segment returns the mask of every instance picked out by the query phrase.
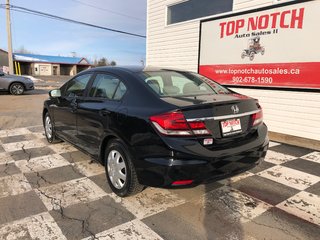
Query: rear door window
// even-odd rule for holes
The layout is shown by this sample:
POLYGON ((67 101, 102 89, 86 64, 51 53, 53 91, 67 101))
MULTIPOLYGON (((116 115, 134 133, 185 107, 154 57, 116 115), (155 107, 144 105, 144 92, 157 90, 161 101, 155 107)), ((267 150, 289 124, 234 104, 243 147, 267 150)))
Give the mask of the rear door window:
POLYGON ((119 100, 122 98, 126 91, 126 87, 125 86, 121 81, 121 80, 114 76, 108 74, 100 73, 98 74, 97 74, 92 85, 89 95, 91 97, 100 98, 104 98, 110 100, 119 100))

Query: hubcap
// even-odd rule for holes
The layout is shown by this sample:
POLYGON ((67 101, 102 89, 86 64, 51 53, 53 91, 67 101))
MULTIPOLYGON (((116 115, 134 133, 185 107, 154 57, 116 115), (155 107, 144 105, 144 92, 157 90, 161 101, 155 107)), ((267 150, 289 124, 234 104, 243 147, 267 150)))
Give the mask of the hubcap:
POLYGON ((51 139, 52 135, 52 127, 51 120, 49 116, 47 116, 45 120, 45 131, 48 139, 51 139))
POLYGON ((107 163, 107 169, 109 177, 111 182, 115 188, 120 189, 125 185, 126 179, 127 174, 126 167, 124 160, 122 156, 118 151, 114 150, 113 150, 109 153, 107 163))
POLYGON ((24 90, 22 85, 18 84, 14 84, 11 89, 12 93, 16 95, 19 95, 23 93, 23 89, 24 90))

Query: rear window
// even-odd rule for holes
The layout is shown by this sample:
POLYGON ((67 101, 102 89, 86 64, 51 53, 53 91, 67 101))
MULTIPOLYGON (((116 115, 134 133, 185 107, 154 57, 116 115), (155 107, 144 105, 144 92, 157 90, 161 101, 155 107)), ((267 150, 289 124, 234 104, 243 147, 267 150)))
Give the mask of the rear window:
POLYGON ((195 73, 175 71, 151 71, 149 72, 143 72, 142 77, 146 84, 155 92, 160 96, 196 96, 200 95, 223 94, 229 94, 230 92, 228 89, 205 77, 195 73))

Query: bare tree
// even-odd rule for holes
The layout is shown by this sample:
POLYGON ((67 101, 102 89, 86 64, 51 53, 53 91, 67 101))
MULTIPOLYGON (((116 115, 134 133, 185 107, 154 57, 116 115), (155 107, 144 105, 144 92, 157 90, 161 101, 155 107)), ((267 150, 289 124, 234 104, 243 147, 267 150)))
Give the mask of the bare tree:
POLYGON ((97 66, 108 66, 109 65, 108 60, 104 57, 102 57, 98 62, 97 66))
POLYGON ((96 59, 93 60, 93 65, 97 67, 102 66, 116 66, 117 64, 113 59, 110 63, 107 58, 103 57, 99 59, 94 58, 96 59))
POLYGON ((22 46, 15 50, 15 53, 28 54, 32 54, 34 53, 28 50, 23 46, 22 46))

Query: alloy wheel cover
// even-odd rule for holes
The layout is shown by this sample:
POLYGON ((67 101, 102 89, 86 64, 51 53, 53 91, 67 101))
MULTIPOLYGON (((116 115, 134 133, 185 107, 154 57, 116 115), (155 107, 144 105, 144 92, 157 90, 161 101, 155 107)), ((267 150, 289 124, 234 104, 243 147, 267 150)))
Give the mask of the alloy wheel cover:
POLYGON ((52 137, 52 127, 51 120, 49 116, 47 116, 45 120, 45 131, 48 138, 49 139, 53 138, 52 137))
POLYGON ((117 189, 122 189, 124 186, 126 182, 127 175, 127 171, 125 163, 122 155, 116 150, 111 150, 108 156, 107 163, 107 169, 109 178, 113 186, 117 189))
POLYGON ((23 86, 19 84, 14 84, 11 89, 11 92, 16 95, 22 94, 23 92, 23 86))

